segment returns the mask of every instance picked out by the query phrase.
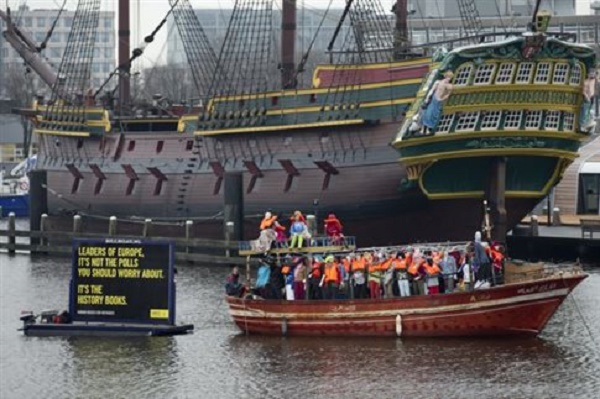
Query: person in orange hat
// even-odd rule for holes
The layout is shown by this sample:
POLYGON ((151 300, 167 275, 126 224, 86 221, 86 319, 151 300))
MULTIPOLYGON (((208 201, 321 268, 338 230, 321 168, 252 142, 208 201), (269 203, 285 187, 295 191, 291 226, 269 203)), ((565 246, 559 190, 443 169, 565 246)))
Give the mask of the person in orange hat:
POLYGON ((337 218, 335 214, 331 213, 324 221, 325 231, 330 240, 331 245, 341 245, 342 241, 343 233, 343 227, 341 223, 337 218))

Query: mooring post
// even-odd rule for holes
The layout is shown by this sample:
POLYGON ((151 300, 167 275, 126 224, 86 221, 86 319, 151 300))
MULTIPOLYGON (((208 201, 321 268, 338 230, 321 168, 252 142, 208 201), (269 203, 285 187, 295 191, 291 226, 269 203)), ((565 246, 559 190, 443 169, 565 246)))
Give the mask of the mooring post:
MULTIPOLYGON (((45 170, 33 170, 29 172, 30 188, 29 187, 30 208, 29 214, 30 218, 30 231, 40 231, 40 226, 42 214, 48 214, 48 210, 47 191, 46 187, 47 183, 47 174, 45 170)), ((33 237, 29 239, 31 245, 40 245, 40 237, 33 237)))
POLYGON ((490 174, 489 185, 487 191, 491 216, 492 231, 491 236, 492 241, 506 242, 507 229, 507 217, 505 204, 506 184, 506 169, 507 159, 504 157, 497 157, 492 160, 490 174))
POLYGON ((189 220, 187 220, 185 224, 185 232, 186 244, 185 251, 186 253, 190 253, 190 248, 189 241, 191 240, 192 236, 193 225, 193 221, 189 220))
POLYGON ((47 246, 48 244, 48 215, 44 213, 44 214, 41 215, 39 233, 40 231, 39 244, 41 246, 47 246))
POLYGON ((8 215, 8 252, 11 256, 15 254, 16 234, 16 216, 14 212, 10 212, 8 215))
POLYGON ((235 228, 235 224, 231 221, 227 221, 225 227, 225 243, 226 247, 225 254, 226 258, 231 256, 230 245, 231 247, 231 235, 232 235, 235 228))
POLYGON ((115 216, 111 216, 109 219, 109 230, 108 232, 109 236, 116 236, 117 234, 117 217, 115 216))
POLYGON ((539 223, 538 216, 536 215, 532 215, 531 218, 531 226, 530 230, 531 236, 536 237, 539 235, 539 223))
POLYGON ((79 215, 74 215, 73 218, 73 233, 76 234, 77 234, 81 233, 81 216, 79 215))
POLYGON ((225 173, 224 178, 224 235, 227 240, 227 222, 233 222, 233 228, 230 234, 229 240, 239 241, 243 240, 244 219, 243 188, 243 175, 240 173, 225 173))
POLYGON ((143 229, 142 236, 145 237, 145 238, 150 236, 152 227, 152 220, 150 219, 145 219, 143 229))

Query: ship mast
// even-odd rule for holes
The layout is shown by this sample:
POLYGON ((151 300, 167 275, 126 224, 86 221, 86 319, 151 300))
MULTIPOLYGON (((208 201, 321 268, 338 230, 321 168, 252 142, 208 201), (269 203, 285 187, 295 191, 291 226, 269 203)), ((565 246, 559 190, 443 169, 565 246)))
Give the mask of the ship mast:
POLYGON ((296 0, 282 0, 282 26, 281 49, 282 58, 281 65, 282 87, 284 89, 292 89, 297 87, 295 68, 295 56, 296 22, 296 0))
POLYGON ((129 57, 130 57, 130 9, 129 0, 119 0, 118 54, 119 60, 119 114, 124 116, 130 104, 131 91, 130 84, 130 69, 131 69, 129 57))

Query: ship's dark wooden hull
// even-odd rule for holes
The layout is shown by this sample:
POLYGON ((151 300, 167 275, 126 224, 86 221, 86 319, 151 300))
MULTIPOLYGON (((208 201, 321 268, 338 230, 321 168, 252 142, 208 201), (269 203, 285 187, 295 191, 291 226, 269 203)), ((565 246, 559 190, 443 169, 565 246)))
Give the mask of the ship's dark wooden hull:
MULTIPOLYGON (((37 167, 47 170, 49 211, 55 228, 71 229, 72 224, 69 216, 76 212, 92 216, 85 221, 88 230, 107 231, 107 218, 113 215, 123 219, 136 218, 140 223, 144 219, 181 221, 195 219, 195 237, 222 237, 223 183, 218 164, 225 172, 243 173, 244 209, 247 217, 246 238, 253 238, 258 234, 257 223, 266 210, 276 212, 286 221, 294 210, 317 214, 321 218, 333 211, 344 221, 346 234, 358 236, 360 245, 381 244, 387 242, 397 242, 470 239, 481 226, 483 197, 446 200, 428 200, 417 187, 406 187, 406 169, 397 162, 397 153, 389 144, 395 135, 398 123, 383 124, 333 128, 325 133, 320 129, 241 135, 199 139, 183 134, 178 136, 170 132, 129 133, 125 136, 112 136, 102 139, 40 136, 40 153, 37 167), (281 161, 291 161, 298 173, 291 178, 281 161), (255 178, 248 166, 248 160, 260 170, 260 176, 255 178), (336 173, 329 174, 322 168, 323 161, 334 168, 336 173), (165 179, 157 192, 159 172, 165 179)), ((507 198, 508 226, 512 227, 535 206, 539 198, 507 198)), ((157 226, 156 234, 181 236, 184 230, 179 223, 174 226, 157 226)), ((121 223, 118 230, 137 234, 141 233, 141 223, 129 225, 121 223)))
POLYGON ((226 298, 233 320, 242 331, 251 334, 325 336, 433 337, 462 336, 498 336, 515 335, 534 336, 540 333, 567 295, 585 278, 586 274, 574 274, 566 276, 544 279, 529 282, 510 284, 473 292, 442 294, 378 300, 365 299, 361 300, 287 301, 242 299, 230 297, 226 298))

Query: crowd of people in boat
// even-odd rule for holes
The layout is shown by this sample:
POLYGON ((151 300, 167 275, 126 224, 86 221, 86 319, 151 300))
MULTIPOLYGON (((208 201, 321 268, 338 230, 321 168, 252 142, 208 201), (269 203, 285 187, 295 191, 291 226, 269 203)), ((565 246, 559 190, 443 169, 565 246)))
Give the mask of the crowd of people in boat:
POLYGON ((490 244, 481 240, 481 232, 476 232, 474 241, 466 244, 463 248, 449 248, 438 250, 422 246, 415 246, 396 251, 386 251, 381 249, 344 254, 336 254, 277 258, 269 255, 262 259, 253 288, 247 287, 240 282, 239 271, 236 266, 226 280, 226 294, 233 296, 244 296, 248 294, 266 299, 279 299, 296 300, 388 298, 416 295, 428 295, 486 288, 502 283, 505 254, 503 246, 498 243, 490 244))
MULTIPOLYGON (((282 220, 276 215, 271 212, 266 212, 260 224, 260 236, 254 243, 254 249, 261 251, 267 251, 273 247, 278 248, 294 248, 299 249, 309 245, 312 237, 306 218, 301 211, 296 210, 289 219, 289 229, 284 225, 282 220)), ((343 228, 342 224, 335 214, 331 213, 323 222, 324 231, 329 240, 329 245, 342 245, 344 241, 343 228)))

